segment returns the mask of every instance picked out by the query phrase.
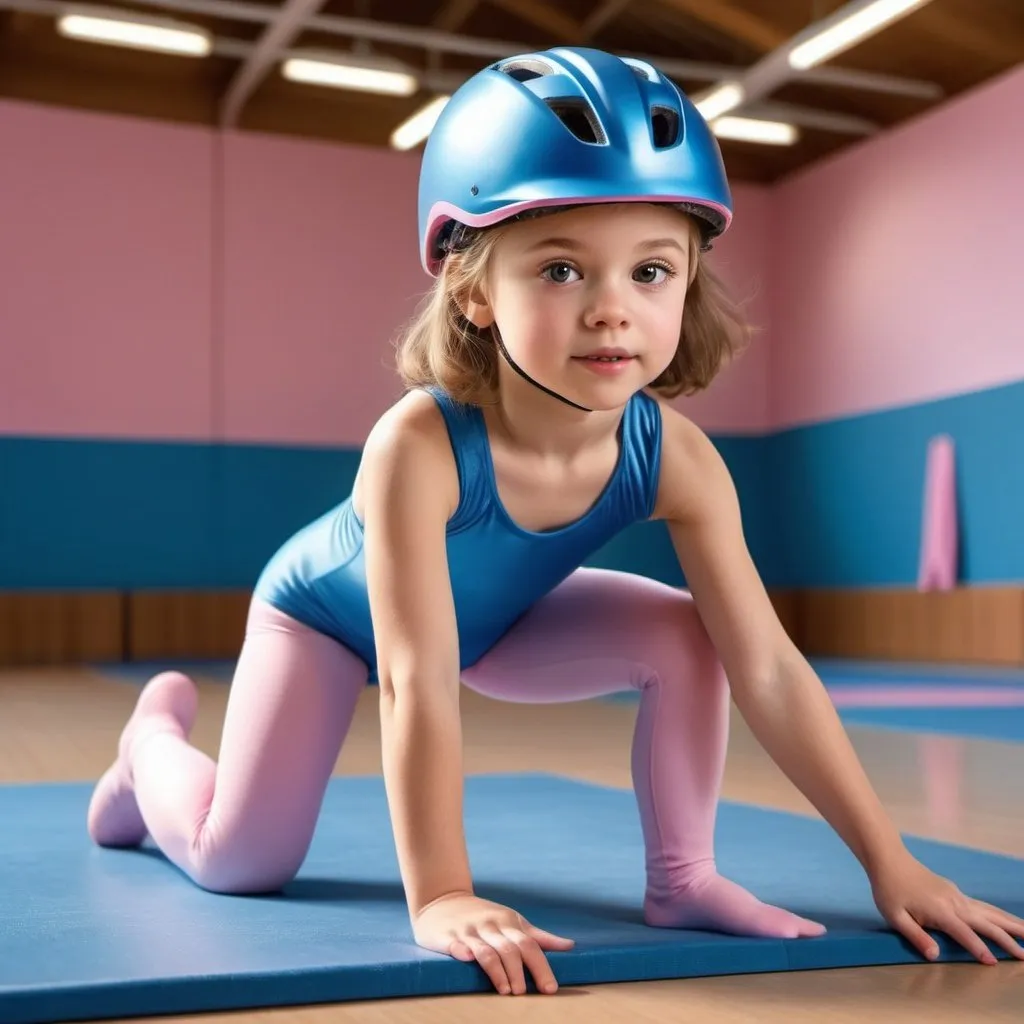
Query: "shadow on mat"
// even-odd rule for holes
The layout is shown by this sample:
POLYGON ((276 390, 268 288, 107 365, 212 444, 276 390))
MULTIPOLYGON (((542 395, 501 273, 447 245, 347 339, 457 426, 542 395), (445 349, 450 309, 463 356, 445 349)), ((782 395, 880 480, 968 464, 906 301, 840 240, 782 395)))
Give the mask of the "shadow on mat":
MULTIPOLYGON (((618 921, 638 925, 643 924, 641 907, 573 895, 566 897, 547 890, 525 886, 507 886, 478 883, 475 891, 479 897, 511 907, 529 918, 531 913, 538 911, 610 921, 618 921)), ((256 898, 323 903, 370 902, 405 904, 405 894, 400 883, 380 883, 353 881, 337 878, 299 877, 287 885, 282 891, 256 898)))
MULTIPOLYGON (((641 892, 635 904, 576 894, 563 894, 544 888, 522 885, 492 884, 482 880, 475 887, 479 897, 513 908, 533 923, 533 917, 556 915, 562 928, 586 921, 590 924, 611 923, 647 928, 643 918, 641 892)), ((210 893, 215 898, 315 904, 392 904, 404 908, 405 894, 400 882, 377 882, 305 875, 294 879, 281 890, 264 893, 230 895, 210 893)), ((880 915, 821 912, 813 907, 792 905, 785 908, 795 914, 822 923, 830 933, 857 933, 861 935, 890 931, 880 915)), ((156 846, 144 845, 130 851, 164 862, 170 870, 185 877, 156 846)), ((670 934, 674 929, 651 929, 656 932, 670 934)))

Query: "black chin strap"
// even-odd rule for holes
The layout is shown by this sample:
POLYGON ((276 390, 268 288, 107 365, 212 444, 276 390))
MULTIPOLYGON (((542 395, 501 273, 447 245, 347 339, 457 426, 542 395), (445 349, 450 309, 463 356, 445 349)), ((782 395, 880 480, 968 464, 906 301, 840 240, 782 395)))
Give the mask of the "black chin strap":
POLYGON ((551 390, 530 377, 526 372, 513 361, 505 346, 496 326, 491 326, 491 332, 503 356, 511 368, 529 383, 551 396, 576 409, 587 412, 592 412, 593 410, 578 404, 551 390))

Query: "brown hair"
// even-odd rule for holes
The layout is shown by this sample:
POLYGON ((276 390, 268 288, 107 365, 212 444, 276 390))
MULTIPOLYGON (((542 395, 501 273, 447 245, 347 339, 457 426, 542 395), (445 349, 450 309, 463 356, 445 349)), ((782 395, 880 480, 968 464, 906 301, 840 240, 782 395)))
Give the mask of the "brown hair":
MULTIPOLYGON (((405 387, 438 386, 457 401, 477 404, 495 397, 498 379, 498 352, 489 329, 479 329, 466 319, 459 301, 483 283, 494 248, 503 231, 503 225, 474 233, 466 246, 448 255, 440 273, 397 345, 397 368, 405 387)), ((740 304, 731 297, 700 251, 699 231, 691 230, 688 286, 678 348, 669 366, 649 386, 666 398, 693 394, 707 388, 727 360, 735 356, 748 341, 753 329, 742 315, 740 304)))

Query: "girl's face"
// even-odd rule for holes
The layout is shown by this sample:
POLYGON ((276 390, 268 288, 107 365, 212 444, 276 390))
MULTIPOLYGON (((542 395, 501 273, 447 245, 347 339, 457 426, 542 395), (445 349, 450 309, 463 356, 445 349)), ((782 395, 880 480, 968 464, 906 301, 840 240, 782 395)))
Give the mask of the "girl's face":
POLYGON ((480 327, 496 325, 511 358, 534 379, 562 395, 595 410, 621 407, 634 393, 654 381, 672 361, 679 343, 689 271, 692 223, 678 211, 642 202, 580 207, 511 225, 496 244, 484 294, 469 304, 469 318, 480 327))

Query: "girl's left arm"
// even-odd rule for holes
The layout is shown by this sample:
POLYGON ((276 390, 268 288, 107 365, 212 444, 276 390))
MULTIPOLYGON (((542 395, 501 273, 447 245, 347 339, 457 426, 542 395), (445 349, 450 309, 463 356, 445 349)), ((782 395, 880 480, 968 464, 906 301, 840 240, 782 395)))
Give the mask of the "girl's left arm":
POLYGON ((765 751, 834 828, 866 870, 879 911, 925 956, 931 959, 939 950, 924 928, 944 930, 982 962, 995 963, 982 935, 1023 960, 1024 951, 1011 936, 1024 937, 1024 920, 965 896, 950 882, 934 874, 912 857, 871 785, 821 681, 783 628, 747 549, 736 488, 721 457, 703 432, 669 406, 663 406, 663 439, 660 483, 655 517, 665 520, 688 586, 727 675, 734 702, 765 751))

